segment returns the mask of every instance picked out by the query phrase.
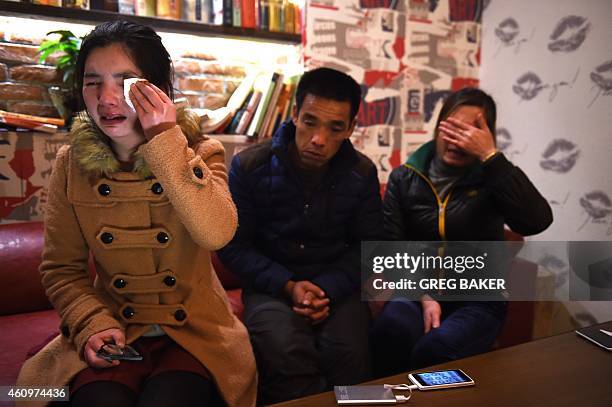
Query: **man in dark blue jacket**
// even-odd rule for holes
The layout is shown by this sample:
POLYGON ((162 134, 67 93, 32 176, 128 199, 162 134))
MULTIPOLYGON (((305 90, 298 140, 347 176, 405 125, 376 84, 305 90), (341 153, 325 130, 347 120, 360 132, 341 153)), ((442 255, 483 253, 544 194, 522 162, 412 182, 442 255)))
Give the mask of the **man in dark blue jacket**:
POLYGON ((376 167, 368 158, 354 149, 349 139, 355 125, 361 98, 360 86, 350 77, 333 69, 321 68, 304 74, 298 86, 292 120, 284 123, 271 140, 256 145, 234 156, 229 176, 229 186, 238 210, 239 226, 234 239, 220 253, 221 261, 243 279, 244 320, 250 334, 258 363, 261 401, 271 403, 329 390, 334 385, 354 384, 368 379, 370 373, 367 336, 370 316, 367 304, 360 300, 360 241, 380 240, 382 227, 381 202, 376 167))

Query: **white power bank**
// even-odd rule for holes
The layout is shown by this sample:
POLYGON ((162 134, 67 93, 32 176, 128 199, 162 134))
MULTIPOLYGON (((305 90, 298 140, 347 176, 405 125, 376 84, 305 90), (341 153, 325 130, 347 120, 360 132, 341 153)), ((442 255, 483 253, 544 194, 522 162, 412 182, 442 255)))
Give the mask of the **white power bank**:
POLYGON ((338 405, 382 405, 397 404, 397 400, 392 390, 381 385, 361 385, 359 386, 334 386, 334 391, 338 405))

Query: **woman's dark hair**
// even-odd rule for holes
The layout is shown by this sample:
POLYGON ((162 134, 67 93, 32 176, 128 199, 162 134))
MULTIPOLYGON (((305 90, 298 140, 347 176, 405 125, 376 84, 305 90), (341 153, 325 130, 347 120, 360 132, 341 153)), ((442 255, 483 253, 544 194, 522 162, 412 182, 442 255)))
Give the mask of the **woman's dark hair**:
POLYGON ((469 106, 474 106, 482 108, 485 120, 495 140, 496 114, 496 105, 492 97, 483 91, 476 88, 466 87, 450 95, 444 103, 437 120, 435 128, 437 130, 441 121, 447 119, 458 107, 466 105, 469 106))
POLYGON ((114 44, 122 45, 133 61, 143 74, 144 78, 162 90, 173 100, 173 73, 171 57, 162 43, 160 36, 150 27, 126 21, 120 20, 102 23, 95 27, 83 40, 76 63, 75 82, 74 92, 79 104, 79 109, 84 109, 84 103, 82 95, 83 79, 85 63, 92 50, 114 44))
POLYGON ((298 85, 296 93, 296 105, 298 113, 307 94, 319 97, 342 102, 349 101, 351 106, 349 122, 353 120, 358 112, 361 101, 361 89, 359 85, 353 78, 348 75, 336 70, 328 68, 318 68, 307 72, 303 75, 298 85))

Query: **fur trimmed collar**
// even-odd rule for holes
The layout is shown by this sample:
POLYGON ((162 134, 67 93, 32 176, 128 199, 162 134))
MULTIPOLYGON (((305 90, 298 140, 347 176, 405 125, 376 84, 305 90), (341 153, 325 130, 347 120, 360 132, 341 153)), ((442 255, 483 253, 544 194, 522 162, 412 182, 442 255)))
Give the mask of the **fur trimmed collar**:
MULTIPOLYGON (((73 122, 70 132, 70 144, 79 167, 85 171, 101 175, 108 175, 120 171, 120 163, 117 159, 111 147, 110 139, 95 125, 85 111, 78 113, 73 122)), ((202 140, 199 124, 200 120, 198 115, 192 111, 184 108, 177 108, 177 122, 186 138, 189 146, 193 146, 202 140)), ((143 179, 150 178, 154 175, 138 149, 134 154, 135 159, 133 170, 143 179)))

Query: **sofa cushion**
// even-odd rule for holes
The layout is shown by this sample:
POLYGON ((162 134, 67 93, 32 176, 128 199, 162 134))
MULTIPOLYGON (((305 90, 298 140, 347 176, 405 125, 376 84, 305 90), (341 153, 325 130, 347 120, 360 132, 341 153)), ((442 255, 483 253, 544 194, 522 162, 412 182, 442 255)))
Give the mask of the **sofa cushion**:
POLYGON ((15 384, 18 373, 29 351, 34 347, 43 343, 53 334, 58 331, 59 323, 59 317, 54 310, 48 310, 21 314, 2 316, 0 318, 0 356, 0 385, 11 385, 15 384))
POLYGON ((26 222, 0 225, 0 259, 2 259, 2 267, 0 267, 0 286, 4 288, 3 293, 0 297, 0 315, 5 315, 51 309, 51 305, 48 300, 41 283, 41 279, 38 269, 40 264, 44 238, 43 222, 26 222))

